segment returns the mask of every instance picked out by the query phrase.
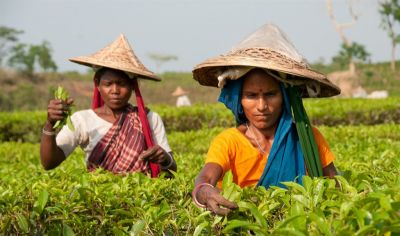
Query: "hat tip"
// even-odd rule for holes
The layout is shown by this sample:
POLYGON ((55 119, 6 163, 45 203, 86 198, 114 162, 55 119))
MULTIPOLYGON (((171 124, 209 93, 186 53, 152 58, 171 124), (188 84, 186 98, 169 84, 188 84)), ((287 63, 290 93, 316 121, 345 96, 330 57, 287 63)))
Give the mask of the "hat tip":
POLYGON ((120 39, 126 39, 126 37, 124 33, 120 33, 118 37, 120 39))

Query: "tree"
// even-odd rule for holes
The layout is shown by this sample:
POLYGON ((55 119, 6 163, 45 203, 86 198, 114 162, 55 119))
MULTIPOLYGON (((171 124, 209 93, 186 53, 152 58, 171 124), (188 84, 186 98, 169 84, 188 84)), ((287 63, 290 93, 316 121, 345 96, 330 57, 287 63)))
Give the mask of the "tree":
MULTIPOLYGON (((342 42, 345 46, 345 50, 350 50, 352 47, 352 41, 346 37, 344 33, 344 29, 354 25, 357 20, 358 20, 358 16, 353 10, 352 2, 351 0, 347 1, 349 2, 349 11, 352 18, 352 22, 343 23, 339 24, 337 21, 335 16, 333 12, 332 0, 327 0, 327 7, 330 18, 335 27, 335 28, 342 40, 342 42)), ((349 70, 352 75, 355 75, 356 67, 356 66, 351 54, 349 54, 348 62, 349 66, 349 70)))
POLYGON ((53 60, 51 54, 52 50, 49 42, 45 41, 43 41, 41 45, 34 46, 34 50, 33 55, 34 53, 37 57, 37 60, 40 67, 41 68, 45 71, 55 71, 57 70, 57 66, 53 60))
POLYGON ((365 46, 357 43, 353 42, 349 48, 346 44, 342 43, 341 48, 341 49, 338 54, 334 57, 333 58, 333 63, 337 63, 343 67, 344 66, 349 64, 350 60, 354 61, 353 62, 353 63, 358 62, 367 62, 370 56, 370 53, 366 51, 365 46))
POLYGON ((380 4, 379 12, 381 15, 381 27, 385 30, 387 31, 388 35, 391 40, 391 44, 392 48, 391 53, 391 68, 393 72, 396 70, 395 65, 395 54, 396 46, 400 41, 400 34, 396 33, 395 34, 394 28, 396 23, 400 23, 400 5, 398 0, 385 0, 387 1, 382 1, 380 4))
POLYGON ((155 53, 150 53, 149 56, 151 59, 155 61, 157 69, 158 70, 161 66, 163 64, 166 62, 173 60, 178 60, 178 57, 174 55, 161 54, 155 53))
POLYGON ((1 66, 2 62, 7 55, 8 55, 10 43, 15 43, 18 41, 18 37, 17 36, 22 33, 24 32, 19 30, 18 30, 4 26, 0 26, 0 64, 1 66))
POLYGON ((28 74, 32 74, 34 69, 34 58, 30 52, 29 54, 28 46, 23 43, 19 43, 12 48, 10 53, 11 55, 8 60, 8 64, 12 67, 24 72, 28 74))
POLYGON ((48 70, 56 71, 57 67, 51 56, 51 50, 50 45, 46 40, 39 45, 28 45, 21 43, 14 46, 11 50, 11 54, 8 62, 10 66, 16 68, 21 71, 31 76, 35 71, 35 65, 37 65, 44 71, 50 71, 48 70))

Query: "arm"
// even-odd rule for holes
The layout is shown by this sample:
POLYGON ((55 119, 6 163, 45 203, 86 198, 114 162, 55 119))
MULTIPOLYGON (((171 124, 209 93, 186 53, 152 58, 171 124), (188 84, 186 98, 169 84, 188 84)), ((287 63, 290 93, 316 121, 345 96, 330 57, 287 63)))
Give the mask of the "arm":
POLYGON ((152 132, 152 134, 154 141, 154 147, 150 148, 141 154, 140 158, 144 160, 159 164, 161 168, 161 170, 170 173, 170 171, 177 171, 177 166, 175 161, 173 157, 171 149, 168 143, 167 137, 165 129, 163 122, 161 118, 157 113, 150 111, 147 115, 152 132))
POLYGON ((337 172, 333 162, 335 158, 334 155, 330 149, 328 143, 320 132, 316 127, 313 127, 313 131, 316 142, 318 146, 318 150, 320 155, 320 158, 323 169, 322 168, 323 173, 324 174, 322 175, 333 179, 336 174, 337 176, 337 172))
POLYGON ((207 163, 203 168, 199 174, 195 181, 195 189, 193 192, 193 197, 196 198, 199 203, 205 205, 207 209, 219 215, 227 215, 233 209, 237 208, 236 203, 229 201, 222 196, 217 188, 206 185, 200 185, 206 183, 210 184, 214 187, 223 174, 223 170, 221 166, 215 163, 207 163))
POLYGON ((72 98, 67 104, 63 104, 61 100, 52 100, 49 102, 48 109, 47 120, 44 126, 41 138, 40 151, 41 163, 45 170, 49 170, 54 168, 58 166, 66 158, 62 150, 57 146, 55 138, 55 131, 53 127, 57 120, 63 119, 65 115, 64 111, 68 105, 72 104, 72 98))

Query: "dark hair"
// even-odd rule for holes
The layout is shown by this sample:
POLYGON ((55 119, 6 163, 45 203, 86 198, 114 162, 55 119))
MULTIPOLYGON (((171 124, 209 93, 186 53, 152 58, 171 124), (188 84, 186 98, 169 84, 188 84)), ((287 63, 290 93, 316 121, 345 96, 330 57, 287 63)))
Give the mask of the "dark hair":
POLYGON ((99 85, 100 80, 103 75, 108 71, 110 71, 115 74, 121 77, 125 78, 129 80, 130 79, 128 75, 123 71, 111 68, 106 67, 102 67, 102 68, 96 71, 94 77, 94 81, 96 85, 99 85))

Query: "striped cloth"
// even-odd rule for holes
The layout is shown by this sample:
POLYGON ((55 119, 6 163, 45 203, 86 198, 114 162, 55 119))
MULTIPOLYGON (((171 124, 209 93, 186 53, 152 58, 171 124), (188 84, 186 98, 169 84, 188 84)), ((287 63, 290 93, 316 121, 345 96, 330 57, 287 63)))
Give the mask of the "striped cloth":
POLYGON ((88 158, 87 167, 90 172, 99 167, 114 173, 138 172, 149 173, 150 169, 148 163, 138 159, 139 155, 147 148, 144 135, 142 129, 142 127, 136 107, 129 105, 124 113, 122 113, 118 119, 104 136, 96 145, 88 158))

